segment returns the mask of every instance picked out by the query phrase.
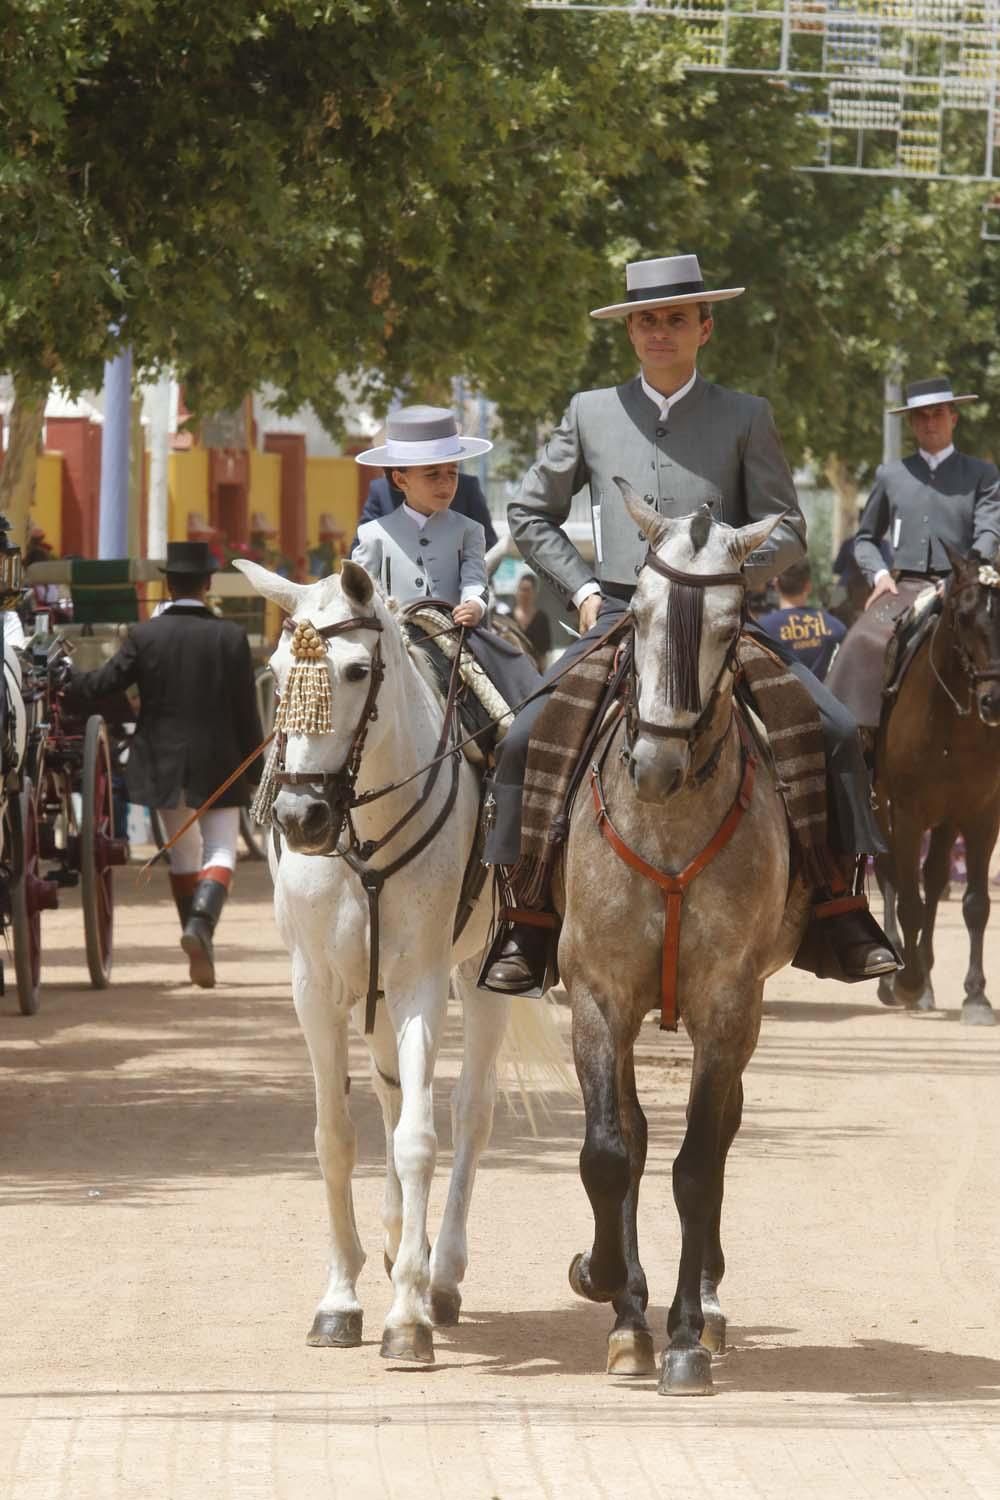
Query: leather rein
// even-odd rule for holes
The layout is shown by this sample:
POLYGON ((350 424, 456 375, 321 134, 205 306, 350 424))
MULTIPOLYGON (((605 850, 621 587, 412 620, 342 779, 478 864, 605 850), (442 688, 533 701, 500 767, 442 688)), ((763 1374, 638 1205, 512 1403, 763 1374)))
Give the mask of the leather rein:
MULTIPOLYGON (((731 841, 752 801, 757 767, 755 748, 743 716, 732 709, 720 737, 695 775, 696 785, 702 785, 714 773, 734 723, 740 744, 742 773, 736 796, 713 838, 677 872, 661 871, 644 859, 618 832, 609 815, 601 772, 613 735, 606 738, 601 755, 592 763, 590 781, 598 830, 624 864, 661 889, 664 905, 664 934, 661 965, 660 1029, 674 1031, 678 1028, 678 970, 683 896, 690 885, 731 841)), ((674 729, 648 723, 638 717, 637 686, 633 656, 629 694, 625 715, 626 728, 622 759, 629 760, 636 731, 664 739, 677 738, 694 744, 712 720, 726 671, 736 672, 739 631, 726 655, 707 702, 696 722, 687 729, 674 729)), ((665 563, 650 548, 644 565, 675 583, 696 588, 739 585, 746 592, 747 583, 742 572, 697 575, 682 572, 665 563)))

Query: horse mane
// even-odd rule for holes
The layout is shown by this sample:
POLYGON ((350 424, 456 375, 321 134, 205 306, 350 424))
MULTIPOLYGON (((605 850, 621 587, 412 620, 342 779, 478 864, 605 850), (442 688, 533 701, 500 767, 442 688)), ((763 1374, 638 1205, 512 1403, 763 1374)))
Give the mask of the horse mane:
POLYGON ((692 516, 690 526, 690 538, 694 555, 698 553, 706 544, 710 535, 713 523, 713 519, 710 508, 706 505, 698 512, 692 516))

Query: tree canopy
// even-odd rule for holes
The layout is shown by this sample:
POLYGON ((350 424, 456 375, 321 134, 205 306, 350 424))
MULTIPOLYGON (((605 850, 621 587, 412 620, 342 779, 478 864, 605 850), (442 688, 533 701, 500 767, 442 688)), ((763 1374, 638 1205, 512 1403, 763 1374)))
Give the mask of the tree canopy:
POLYGON ((140 369, 177 368, 193 410, 235 405, 249 388, 272 384, 291 408, 307 400, 335 423, 347 375, 378 405, 398 390, 419 395, 460 374, 497 400, 508 428, 528 448, 575 388, 617 380, 633 368, 622 330, 590 322, 588 309, 617 295, 628 259, 695 249, 715 284, 746 283, 749 295, 722 308, 702 367, 712 376, 771 396, 791 457, 836 455, 854 470, 870 468, 880 452, 882 373, 897 358, 910 378, 942 369, 989 400, 962 421, 979 448, 1000 450, 999 248, 978 239, 979 190, 948 184, 899 184, 807 175, 812 130, 800 97, 767 80, 685 74, 683 28, 622 17, 527 12, 518 0, 217 0, 203 7, 164 0, 0 0, 0 361, 26 393, 57 381, 73 390, 100 383, 103 358, 128 342, 140 369))

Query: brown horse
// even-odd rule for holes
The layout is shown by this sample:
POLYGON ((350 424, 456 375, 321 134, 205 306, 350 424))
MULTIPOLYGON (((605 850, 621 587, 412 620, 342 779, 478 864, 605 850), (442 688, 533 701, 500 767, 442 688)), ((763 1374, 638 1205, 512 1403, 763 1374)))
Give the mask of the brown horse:
POLYGON ((934 923, 938 904, 949 878, 949 852, 958 833, 965 837, 968 880, 962 908, 971 943, 961 1020, 967 1024, 994 1025, 996 1019, 986 994, 983 960, 984 935, 990 909, 988 869, 1000 825, 1000 573, 973 554, 967 559, 949 549, 952 570, 938 621, 912 661, 890 710, 883 715, 877 742, 875 784, 879 818, 889 853, 878 861, 878 877, 885 901, 887 932, 903 954, 904 966, 893 979, 880 980, 879 995, 884 1002, 926 1011, 936 1007, 932 983, 934 923), (932 830, 921 895, 920 847, 926 830, 932 830))
POLYGON ((591 1301, 611 1301, 617 1317, 608 1345, 609 1372, 647 1375, 656 1369, 646 1314, 648 1291, 637 1245, 637 1199, 646 1156, 646 1122, 636 1093, 633 1047, 644 1017, 675 977, 680 1014, 694 1047, 686 1133, 673 1169, 674 1196, 682 1224, 682 1252, 660 1381, 662 1394, 706 1394, 712 1389, 710 1348, 724 1348, 725 1322, 716 1292, 725 1268, 720 1232, 725 1157, 742 1120, 742 1075, 757 1043, 765 978, 792 960, 806 924, 810 895, 800 878, 791 880, 787 819, 771 768, 748 754, 733 696, 734 662, 744 603, 743 561, 765 540, 777 519, 735 530, 704 515, 666 520, 619 481, 629 513, 651 544, 634 596, 635 713, 615 727, 601 757, 599 775, 578 798, 571 823, 565 867, 565 913, 558 962, 572 1002, 574 1055, 585 1104, 586 1130, 579 1168, 596 1220, 593 1248, 573 1261, 569 1276, 575 1292, 591 1301), (622 856, 609 840, 612 833, 657 872, 696 872, 679 903, 622 856))

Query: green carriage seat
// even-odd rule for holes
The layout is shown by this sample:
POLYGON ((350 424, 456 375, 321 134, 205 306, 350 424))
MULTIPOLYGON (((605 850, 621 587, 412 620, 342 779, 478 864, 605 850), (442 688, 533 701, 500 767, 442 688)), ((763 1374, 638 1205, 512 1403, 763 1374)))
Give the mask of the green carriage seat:
POLYGON ((72 559, 70 586, 75 624, 128 624, 139 620, 139 603, 135 583, 130 580, 130 563, 129 559, 103 560, 72 559))

